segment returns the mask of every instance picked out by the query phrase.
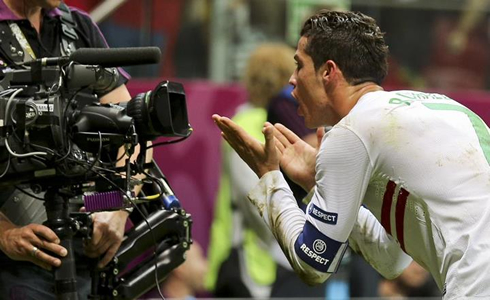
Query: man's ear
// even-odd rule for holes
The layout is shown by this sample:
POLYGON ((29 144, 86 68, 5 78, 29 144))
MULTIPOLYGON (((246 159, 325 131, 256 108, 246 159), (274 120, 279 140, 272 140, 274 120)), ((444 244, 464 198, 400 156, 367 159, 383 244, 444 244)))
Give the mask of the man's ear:
POLYGON ((328 83, 335 79, 341 72, 336 63, 332 60, 327 60, 322 67, 322 77, 325 83, 328 83))

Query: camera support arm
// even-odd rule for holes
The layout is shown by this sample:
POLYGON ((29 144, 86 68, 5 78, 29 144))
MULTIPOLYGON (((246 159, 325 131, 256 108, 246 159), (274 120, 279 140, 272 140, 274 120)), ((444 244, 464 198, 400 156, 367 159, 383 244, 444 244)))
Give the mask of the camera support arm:
POLYGON ((156 285, 154 274, 156 273, 159 279, 158 285, 174 269, 185 260, 185 252, 189 249, 191 242, 191 218, 182 208, 169 210, 158 210, 152 213, 146 221, 138 224, 128 232, 127 236, 110 264, 100 271, 92 275, 92 299, 135 299, 147 292, 156 285))

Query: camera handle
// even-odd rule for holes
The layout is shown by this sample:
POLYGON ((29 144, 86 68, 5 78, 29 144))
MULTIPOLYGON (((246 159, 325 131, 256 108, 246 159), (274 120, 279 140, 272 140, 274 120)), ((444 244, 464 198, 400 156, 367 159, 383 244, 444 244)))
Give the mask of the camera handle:
MULTIPOLYGON (((75 259, 73 249, 73 238, 79 231, 88 235, 90 231, 86 226, 80 228, 80 224, 79 220, 70 217, 69 213, 68 204, 69 196, 61 194, 58 188, 54 187, 47 188, 45 196, 45 205, 47 216, 47 220, 44 224, 53 230, 60 239, 60 245, 64 247, 67 251, 67 256, 60 258, 62 263, 60 267, 54 268, 55 292, 58 300, 78 300, 75 259)), ((91 227, 91 221, 87 214, 82 214, 77 217, 85 222, 90 222, 88 226, 91 227)))

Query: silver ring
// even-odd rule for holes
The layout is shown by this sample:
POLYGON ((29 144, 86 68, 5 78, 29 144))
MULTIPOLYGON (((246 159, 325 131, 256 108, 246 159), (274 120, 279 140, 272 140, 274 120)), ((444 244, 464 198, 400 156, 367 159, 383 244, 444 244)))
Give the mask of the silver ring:
POLYGON ((36 255, 39 250, 40 249, 35 246, 33 246, 33 248, 31 252, 32 256, 35 257, 36 257, 36 255))

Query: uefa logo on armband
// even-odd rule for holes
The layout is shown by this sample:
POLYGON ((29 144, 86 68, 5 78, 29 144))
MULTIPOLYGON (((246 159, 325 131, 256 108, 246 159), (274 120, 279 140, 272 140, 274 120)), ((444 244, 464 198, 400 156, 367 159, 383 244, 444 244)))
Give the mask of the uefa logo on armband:
POLYGON ((322 254, 326 251, 327 247, 325 242, 324 241, 320 239, 316 239, 313 243, 313 250, 318 254, 322 254))

